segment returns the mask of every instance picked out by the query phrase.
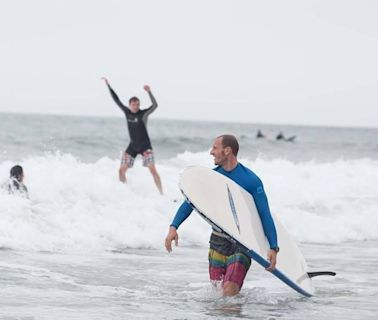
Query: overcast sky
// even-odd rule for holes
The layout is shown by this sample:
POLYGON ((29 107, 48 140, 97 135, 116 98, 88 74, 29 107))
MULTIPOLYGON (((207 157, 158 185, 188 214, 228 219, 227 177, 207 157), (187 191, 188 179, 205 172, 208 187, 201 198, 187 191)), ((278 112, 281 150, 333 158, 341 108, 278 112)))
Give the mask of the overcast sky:
POLYGON ((0 111, 95 115, 93 116, 123 116, 112 101, 100 77, 106 75, 125 104, 131 95, 140 96, 143 106, 150 106, 142 86, 149 83, 160 105, 153 117, 160 118, 191 119, 296 124, 378 127, 378 1, 344 0, 307 1, 195 0, 102 0, 13 0, 2 2, 0 14, 0 89, 0 111))

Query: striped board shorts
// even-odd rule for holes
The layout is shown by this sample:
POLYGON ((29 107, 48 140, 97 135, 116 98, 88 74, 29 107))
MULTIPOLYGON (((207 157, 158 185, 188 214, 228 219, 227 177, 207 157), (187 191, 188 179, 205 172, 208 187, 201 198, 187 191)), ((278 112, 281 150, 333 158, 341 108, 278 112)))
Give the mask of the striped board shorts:
MULTIPOLYGON (((155 162, 154 157, 154 153, 152 149, 147 149, 141 153, 143 161, 143 166, 146 167, 147 167, 154 164, 155 162)), ((136 155, 134 156, 129 154, 126 149, 126 151, 122 153, 121 161, 121 165, 125 165, 125 164, 129 167, 127 168, 131 168, 133 167, 136 155)))
POLYGON ((208 256, 209 258, 209 270, 210 280, 215 283, 220 281, 225 282, 229 281, 235 283, 239 286, 239 289, 241 289, 245 278, 251 264, 251 259, 241 252, 237 252, 231 255, 227 256, 222 254, 215 250, 210 248, 208 256))

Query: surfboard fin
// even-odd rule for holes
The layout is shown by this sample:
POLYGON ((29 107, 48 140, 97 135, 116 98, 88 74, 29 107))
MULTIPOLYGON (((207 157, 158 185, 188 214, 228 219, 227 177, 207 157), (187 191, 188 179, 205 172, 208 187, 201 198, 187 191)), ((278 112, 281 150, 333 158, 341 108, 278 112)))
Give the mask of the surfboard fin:
POLYGON ((336 274, 335 272, 327 271, 320 271, 316 272, 309 272, 307 273, 310 279, 311 278, 318 276, 324 275, 335 276, 336 274))

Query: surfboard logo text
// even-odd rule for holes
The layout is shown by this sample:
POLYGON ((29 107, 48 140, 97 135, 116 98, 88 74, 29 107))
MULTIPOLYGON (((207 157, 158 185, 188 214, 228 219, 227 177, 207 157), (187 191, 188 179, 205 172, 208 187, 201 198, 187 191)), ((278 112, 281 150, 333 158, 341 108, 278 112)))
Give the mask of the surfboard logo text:
POLYGON ((229 188, 228 185, 226 185, 227 187, 228 196, 231 210, 232 212, 235 223, 240 235, 240 227, 238 217, 235 206, 233 198, 229 188))

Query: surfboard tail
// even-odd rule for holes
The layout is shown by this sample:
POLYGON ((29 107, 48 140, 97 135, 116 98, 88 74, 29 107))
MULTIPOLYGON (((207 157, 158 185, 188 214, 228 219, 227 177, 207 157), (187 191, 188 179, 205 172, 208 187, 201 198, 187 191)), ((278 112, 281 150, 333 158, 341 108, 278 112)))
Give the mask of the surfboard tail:
MULTIPOLYGON (((307 297, 311 297, 313 295, 312 292, 309 292, 305 290, 296 283, 290 279, 279 270, 277 268, 270 272, 273 274, 286 284, 296 291, 307 297)), ((258 254, 252 250, 246 250, 245 253, 254 260, 264 267, 268 267, 270 263, 258 254)))

